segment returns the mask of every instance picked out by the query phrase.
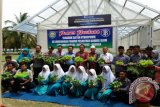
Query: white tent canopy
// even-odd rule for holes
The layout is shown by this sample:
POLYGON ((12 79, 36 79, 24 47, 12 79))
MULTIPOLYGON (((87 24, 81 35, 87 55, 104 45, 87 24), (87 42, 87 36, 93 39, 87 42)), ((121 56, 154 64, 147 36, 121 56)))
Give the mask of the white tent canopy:
POLYGON ((95 15, 106 14, 111 14, 111 18, 112 22, 111 26, 115 27, 117 31, 115 31, 119 38, 125 37, 128 36, 136 31, 140 30, 145 26, 149 27, 147 30, 149 30, 149 35, 150 37, 152 33, 152 31, 160 29, 160 12, 156 10, 146 6, 133 0, 53 0, 53 3, 49 5, 45 8, 33 16, 27 19, 12 29, 17 31, 24 32, 25 32, 37 35, 40 30, 55 29, 69 28, 68 27, 68 17, 73 16, 95 15), (150 32, 150 27, 152 30, 150 32))
POLYGON ((48 29, 67 28, 68 26, 68 17, 71 16, 93 15, 100 14, 111 14, 112 16, 112 26, 119 26, 118 31, 119 36, 124 36, 131 32, 135 29, 139 27, 150 23, 151 20, 154 20, 154 30, 159 29, 160 27, 160 22, 159 15, 160 17, 160 12, 156 10, 150 8, 135 1, 131 0, 53 0, 54 2, 33 16, 29 18, 15 27, 14 30, 35 34, 37 34, 37 29, 38 25, 39 25, 41 29, 48 29))

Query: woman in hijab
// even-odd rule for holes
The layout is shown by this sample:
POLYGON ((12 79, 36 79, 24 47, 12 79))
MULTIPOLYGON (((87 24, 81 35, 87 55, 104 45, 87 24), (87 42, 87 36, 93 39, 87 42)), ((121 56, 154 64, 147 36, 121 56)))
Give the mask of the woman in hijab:
POLYGON ((76 67, 73 65, 71 65, 68 70, 65 74, 65 79, 63 83, 62 82, 61 90, 61 94, 64 95, 68 94, 70 91, 70 89, 72 85, 70 80, 69 79, 70 77, 73 81, 74 80, 76 71, 76 67), (69 77, 69 78, 68 79, 68 77, 69 77))
POLYGON ((100 75, 103 77, 104 81, 102 85, 102 88, 97 95, 97 99, 104 101, 102 100, 104 100, 103 97, 104 92, 107 93, 111 93, 113 91, 111 90, 107 90, 107 92, 106 91, 107 87, 108 89, 109 84, 113 82, 115 78, 115 77, 111 70, 109 66, 104 66, 102 70, 102 73, 100 75))
POLYGON ((97 82, 97 75, 95 70, 94 69, 90 69, 88 73, 88 88, 85 93, 84 95, 87 99, 88 98, 92 100, 95 100, 96 96, 98 92, 99 84, 97 82))
POLYGON ((71 95, 78 97, 82 95, 83 95, 87 88, 87 84, 88 74, 86 72, 85 68, 83 66, 79 66, 76 73, 75 77, 75 81, 79 81, 79 83, 77 84, 72 84, 72 87, 70 88, 71 92, 71 95))
POLYGON ((37 87, 35 88, 34 93, 39 95, 43 95, 46 94, 48 86, 47 83, 48 83, 48 79, 50 72, 49 66, 48 65, 45 65, 42 67, 42 71, 38 74, 40 75, 37 77, 42 79, 37 81, 39 82, 37 87))
MULTIPOLYGON (((31 56, 28 48, 23 48, 21 53, 16 60, 20 65, 22 62, 20 62, 22 58, 28 58, 30 61, 31 57, 31 56)), ((30 62, 26 62, 27 63, 27 67, 29 70, 30 66, 30 62)))
POLYGON ((63 70, 60 65, 61 64, 54 64, 54 70, 50 73, 49 78, 49 85, 47 90, 47 94, 50 95, 58 96, 58 95, 60 91, 62 81, 63 83, 64 78, 64 74, 65 74, 63 70))

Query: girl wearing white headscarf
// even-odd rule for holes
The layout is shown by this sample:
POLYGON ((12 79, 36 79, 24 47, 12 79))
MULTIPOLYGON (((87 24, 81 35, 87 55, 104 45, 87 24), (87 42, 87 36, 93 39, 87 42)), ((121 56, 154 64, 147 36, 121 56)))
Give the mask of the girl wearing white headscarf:
POLYGON ((47 94, 50 95, 52 95, 57 96, 59 93, 61 85, 64 79, 64 74, 65 74, 63 70, 60 65, 61 64, 54 64, 54 70, 50 73, 49 78, 49 85, 47 90, 47 94), (56 75, 56 80, 53 81, 53 77, 55 77, 56 75))
POLYGON ((46 94, 48 86, 47 83, 48 83, 48 79, 50 72, 49 66, 48 65, 44 65, 42 68, 42 70, 39 74, 39 77, 42 77, 43 79, 39 81, 38 86, 35 88, 34 93, 39 95, 43 95, 46 94))
POLYGON ((65 79, 62 84, 61 89, 61 94, 64 95, 69 94, 71 86, 72 86, 71 81, 67 80, 67 78, 68 76, 72 78, 72 81, 75 77, 76 71, 76 67, 73 65, 71 65, 68 70, 65 74, 65 79))
POLYGON ((102 72, 100 75, 104 78, 104 82, 103 82, 101 91, 99 91, 98 95, 97 93, 97 97, 99 100, 103 100, 102 97, 103 99, 102 95, 103 97, 103 92, 104 92, 108 93, 111 93, 112 91, 113 90, 108 90, 107 87, 108 87, 110 83, 112 83, 115 79, 115 77, 111 70, 109 66, 108 67, 107 65, 103 67, 102 72), (106 88, 107 90, 107 92, 106 92, 106 88))
POLYGON ((88 78, 88 74, 86 72, 85 68, 83 66, 79 66, 77 73, 76 71, 75 79, 79 80, 81 82, 85 82, 88 78))
POLYGON ((104 83, 102 85, 102 89, 106 89, 109 84, 114 81, 115 77, 109 66, 104 66, 102 70, 102 73, 100 74, 104 79, 104 83))
POLYGON ((86 72, 85 68, 83 66, 79 66, 78 68, 75 76, 75 80, 79 80, 80 84, 78 86, 72 85, 71 89, 70 87, 71 93, 71 95, 78 97, 82 95, 83 95, 87 88, 87 84, 88 74, 86 72))
POLYGON ((88 73, 88 88, 85 93, 84 95, 87 99, 88 98, 92 100, 95 100, 96 98, 96 96, 98 92, 99 84, 97 82, 97 75, 95 70, 94 69, 90 69, 88 73), (90 81, 93 81, 93 85, 91 87, 90 85, 90 81))

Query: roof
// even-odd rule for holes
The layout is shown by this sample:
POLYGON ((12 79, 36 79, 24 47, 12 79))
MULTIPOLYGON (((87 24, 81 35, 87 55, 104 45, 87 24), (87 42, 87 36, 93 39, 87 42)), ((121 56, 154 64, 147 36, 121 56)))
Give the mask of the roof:
POLYGON ((118 26, 118 35, 122 37, 123 36, 127 35, 131 32, 132 32, 136 29, 137 29, 141 26, 150 25, 153 21, 153 29, 155 30, 160 29, 160 12, 157 10, 153 9, 138 2, 133 0, 53 0, 53 3, 49 5, 33 16, 27 19, 13 28, 13 30, 30 33, 36 35, 38 31, 37 29, 51 29, 68 28, 68 17, 73 16, 91 15, 106 14, 111 14, 112 24, 111 26, 118 26))

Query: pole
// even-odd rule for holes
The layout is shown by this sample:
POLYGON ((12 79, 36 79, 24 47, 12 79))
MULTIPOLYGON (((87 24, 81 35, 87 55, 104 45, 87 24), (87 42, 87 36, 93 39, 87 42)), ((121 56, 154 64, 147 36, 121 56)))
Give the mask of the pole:
MULTIPOLYGON (((2 39, 3 39, 2 36, 2 0, 0 0, 0 75, 2 72, 2 53, 3 47, 2 44, 3 46, 2 39)), ((0 107, 2 107, 2 101, 1 88, 1 84, 0 86, 0 107)), ((1 83, 1 76, 0 78, 0 85, 1 83)))

